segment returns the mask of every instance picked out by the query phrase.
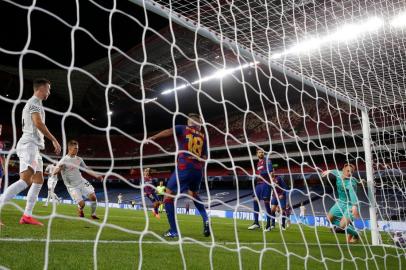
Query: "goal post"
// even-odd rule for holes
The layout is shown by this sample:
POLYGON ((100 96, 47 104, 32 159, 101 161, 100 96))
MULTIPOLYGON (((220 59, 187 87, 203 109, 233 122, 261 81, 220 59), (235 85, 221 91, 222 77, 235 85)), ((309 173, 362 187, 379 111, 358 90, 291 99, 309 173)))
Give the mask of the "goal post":
POLYGON ((372 241, 372 245, 377 245, 381 244, 378 228, 376 210, 375 185, 373 175, 373 165, 371 147, 371 135, 369 118, 368 111, 362 109, 362 120, 363 140, 363 144, 365 155, 366 174, 368 195, 369 203, 370 225, 372 241))

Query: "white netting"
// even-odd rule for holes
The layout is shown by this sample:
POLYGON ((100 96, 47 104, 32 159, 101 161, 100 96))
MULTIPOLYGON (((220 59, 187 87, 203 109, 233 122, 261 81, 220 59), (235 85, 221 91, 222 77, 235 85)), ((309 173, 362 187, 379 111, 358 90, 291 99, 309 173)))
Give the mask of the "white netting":
MULTIPOLYGON (((101 185, 94 181, 103 219, 99 223, 74 217, 76 208, 54 204, 49 212, 34 208, 34 214, 47 222, 43 232, 26 227, 24 232, 12 225, 24 205, 16 202, 2 210, 1 217, 7 226, 0 230, 0 267, 18 268, 22 265, 12 260, 24 243, 33 243, 28 247, 39 251, 21 259, 25 264, 37 259, 33 267, 56 268, 72 268, 59 264, 62 257, 74 257, 76 249, 91 255, 91 261, 79 266, 98 268, 154 268, 156 258, 162 256, 168 261, 167 268, 249 269, 270 267, 316 269, 356 268, 361 269, 402 269, 406 263, 403 248, 396 248, 393 239, 400 243, 402 236, 396 231, 406 231, 406 190, 404 174, 406 167, 406 112, 404 108, 406 93, 404 65, 405 52, 406 6, 402 1, 155 1, 146 0, 70 2, 69 9, 35 1, 30 4, 1 0, 3 13, 16 14, 25 34, 21 45, 0 43, 0 56, 12 60, 0 66, 3 82, 0 97, 4 124, 2 139, 7 141, 2 153, 7 154, 5 188, 18 177, 18 160, 14 153, 20 133, 20 112, 31 92, 31 80, 37 77, 48 77, 52 83, 52 95, 46 103, 48 125, 63 143, 65 153, 67 140, 74 138, 80 142, 80 154, 92 169, 104 174, 106 180, 101 185), (175 241, 161 237, 168 225, 164 213, 159 221, 152 220, 148 211, 152 206, 144 195, 145 182, 141 172, 148 166, 158 180, 167 179, 174 168, 179 145, 173 137, 152 142, 146 139, 158 131, 185 122, 190 111, 202 114, 204 131, 208 138, 208 155, 201 187, 201 196, 210 215, 212 235, 208 238, 201 237, 201 220, 185 214, 188 203, 195 214, 191 196, 175 196, 180 237, 175 241), (284 230, 279 226, 271 232, 247 231, 253 217, 252 197, 257 159, 254 153, 259 147, 269 154, 277 173, 289 185, 287 202, 292 206, 291 223, 303 223, 284 230), (360 218, 354 222, 361 236, 359 245, 346 244, 344 235, 330 232, 326 214, 337 198, 334 182, 320 176, 325 169, 340 169, 347 161, 356 165, 360 218), (52 28, 63 41, 55 41, 57 49, 39 46, 38 40, 49 23, 60 25, 52 28), (113 204, 119 193, 124 193, 123 204, 113 204), (299 209, 303 202, 307 216, 300 218, 299 209), (372 157, 365 154, 369 142, 372 157), (132 250, 131 255, 116 251, 132 250)), ((48 161, 56 159, 48 145, 43 158, 48 161)))

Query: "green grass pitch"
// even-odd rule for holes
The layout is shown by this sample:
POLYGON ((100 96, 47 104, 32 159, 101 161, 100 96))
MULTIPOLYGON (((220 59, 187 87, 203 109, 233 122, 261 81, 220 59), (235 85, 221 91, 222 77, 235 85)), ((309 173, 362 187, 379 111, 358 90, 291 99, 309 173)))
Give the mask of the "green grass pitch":
MULTIPOLYGON (((35 208, 35 213, 41 217, 44 227, 17 224, 22 212, 13 205, 6 205, 1 212, 1 218, 6 225, 0 232, 0 266, 12 269, 43 269, 47 261, 48 269, 94 269, 97 262, 97 269, 137 269, 141 263, 143 269, 183 269, 185 265, 187 269, 246 269, 392 269, 406 269, 405 252, 400 249, 385 246, 375 247, 359 244, 350 246, 346 245, 344 235, 334 235, 327 229, 293 225, 283 232, 278 229, 265 234, 262 230, 248 231, 247 227, 252 222, 220 218, 212 218, 213 237, 205 238, 202 234, 202 222, 199 216, 178 215, 182 236, 182 244, 175 240, 164 241, 160 236, 168 227, 165 214, 161 215, 161 220, 154 219, 149 211, 147 220, 143 211, 137 211, 121 209, 112 209, 98 208, 98 213, 102 220, 95 222, 87 218, 81 219, 76 217, 76 207, 72 205, 58 205, 56 209, 57 216, 50 221, 49 216, 52 210, 51 206, 45 208, 40 201, 35 208), (105 226, 99 226, 107 215, 105 226)), ((21 208, 25 201, 15 201, 21 208)), ((89 216, 88 206, 85 213, 89 216)), ((364 234, 363 238, 370 237, 364 234)))

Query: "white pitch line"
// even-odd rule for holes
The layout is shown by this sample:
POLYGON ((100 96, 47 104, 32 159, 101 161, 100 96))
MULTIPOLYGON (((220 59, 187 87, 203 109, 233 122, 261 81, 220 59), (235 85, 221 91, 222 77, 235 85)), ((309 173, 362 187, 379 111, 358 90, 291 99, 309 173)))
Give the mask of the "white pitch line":
MULTIPOLYGON (((336 244, 332 243, 324 243, 320 244, 316 243, 300 243, 296 242, 282 243, 276 243, 266 242, 268 243, 260 242, 239 242, 239 245, 247 246, 252 245, 290 245, 297 245, 320 246, 346 246, 349 244, 341 243, 336 244)), ((86 239, 52 239, 48 241, 51 243, 91 243, 93 244, 97 241, 86 239)), ((47 242, 47 239, 23 238, 0 238, 0 242, 47 242)), ((98 243, 107 244, 139 244, 141 241, 131 240, 99 240, 98 243)), ((142 244, 161 244, 178 245, 180 241, 155 241, 141 240, 142 244)), ((213 242, 203 241, 197 242, 189 241, 185 241, 181 244, 193 244, 202 245, 200 244, 211 245, 213 242)), ((215 242, 214 244, 219 246, 222 245, 237 245, 237 242, 215 242)), ((372 246, 374 245, 349 245, 352 247, 359 247, 372 246)), ((397 248, 399 247, 388 245, 383 245, 379 247, 397 248)))

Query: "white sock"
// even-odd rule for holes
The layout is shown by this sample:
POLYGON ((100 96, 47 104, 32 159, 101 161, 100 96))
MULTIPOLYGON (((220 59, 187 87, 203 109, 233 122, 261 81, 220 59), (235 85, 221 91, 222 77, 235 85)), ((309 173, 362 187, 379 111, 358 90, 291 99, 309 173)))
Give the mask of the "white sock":
POLYGON ((43 184, 39 184, 33 183, 31 186, 27 195, 27 199, 24 215, 32 216, 32 212, 38 198, 38 195, 41 189, 42 185, 43 184))
POLYGON ((98 201, 94 201, 94 203, 92 200, 91 205, 91 215, 95 215, 96 214, 97 202, 98 201))
POLYGON ((49 191, 48 194, 45 205, 48 205, 49 201, 51 198, 51 194, 49 191))
POLYGON ((4 204, 11 200, 12 198, 28 187, 28 186, 24 180, 21 179, 9 186, 7 188, 4 192, 0 197, 0 207, 4 204))

